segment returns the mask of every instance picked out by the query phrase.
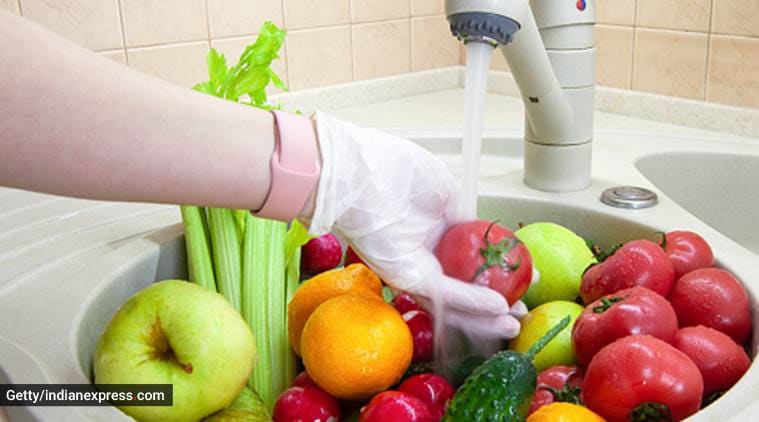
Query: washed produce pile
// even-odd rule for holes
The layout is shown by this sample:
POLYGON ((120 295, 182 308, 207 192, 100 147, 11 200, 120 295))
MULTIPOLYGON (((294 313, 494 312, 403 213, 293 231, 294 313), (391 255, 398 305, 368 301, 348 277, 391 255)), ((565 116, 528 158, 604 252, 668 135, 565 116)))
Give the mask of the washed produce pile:
MULTIPOLYGON (((191 282, 173 280, 156 283, 129 299, 115 314, 100 338, 93 363, 96 383, 173 383, 174 407, 121 407, 137 420, 294 421, 530 421, 638 421, 681 420, 713 402, 739 380, 751 364, 746 349, 752 330, 748 297, 740 282, 729 272, 715 267, 711 248, 699 234, 685 231, 651 234, 650 239, 637 239, 603 250, 560 225, 539 221, 512 231, 493 221, 471 221, 451 227, 434 251, 447 275, 498 291, 510 304, 521 299, 529 309, 519 334, 492 356, 468 356, 461 360, 454 379, 445 379, 434 359, 434 314, 410 295, 392 290, 353 251, 331 234, 309 239, 302 226, 255 219, 247 211, 182 207, 191 282)), ((266 107, 265 87, 271 79, 269 66, 285 34, 267 23, 258 42, 248 48, 237 65, 230 68, 219 53, 209 53, 210 81, 197 88, 213 95, 266 107)))

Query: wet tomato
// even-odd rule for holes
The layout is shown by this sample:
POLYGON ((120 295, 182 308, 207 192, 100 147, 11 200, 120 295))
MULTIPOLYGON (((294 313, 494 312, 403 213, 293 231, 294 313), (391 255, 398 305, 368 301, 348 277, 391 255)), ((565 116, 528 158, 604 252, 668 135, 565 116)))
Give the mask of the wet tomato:
POLYGON ((435 251, 445 274, 451 277, 488 287, 500 293, 511 304, 515 303, 529 288, 532 276, 532 260, 529 251, 510 231, 494 222, 479 220, 454 225, 443 236, 435 251))
POLYGON ((750 360, 744 349, 724 333, 704 326, 681 328, 672 344, 691 358, 699 369, 702 375, 704 383, 704 394, 709 395, 716 392, 722 392, 730 388, 740 379, 750 366, 750 360))
POLYGON ((698 367, 687 355, 665 342, 654 337, 646 335, 635 335, 622 338, 606 346, 596 354, 587 369, 583 383, 582 396, 583 403, 589 408, 611 422, 634 420, 681 420, 691 415, 699 410, 703 391, 703 381, 698 367))
POLYGON ((595 354, 605 346, 620 338, 635 334, 649 334, 670 344, 674 339, 678 330, 677 318, 674 310, 668 301, 660 295, 644 287, 636 286, 603 297, 589 304, 575 322, 572 333, 572 340, 578 363, 582 366, 587 366, 595 354))
POLYGON ((670 259, 674 270, 676 280, 685 274, 691 271, 702 268, 710 267, 714 264, 714 259, 712 250, 708 243, 698 234, 690 231, 672 231, 665 234, 662 241, 662 245, 670 259))
POLYGON ((634 240, 625 244, 604 261, 589 268, 583 276, 580 288, 580 296, 586 304, 594 301, 603 296, 614 293, 620 290, 636 286, 646 287, 667 298, 674 282, 674 271, 669 258, 659 244, 646 240, 634 240))
POLYGON ((676 282, 669 299, 677 315, 680 327, 703 325, 720 331, 730 336, 739 344, 744 344, 750 336, 752 325, 747 294, 738 280, 730 273, 722 269, 706 268, 693 271, 683 276, 676 282))
POLYGON ((583 379, 583 372, 580 368, 572 366, 565 366, 559 365, 541 371, 537 378, 536 390, 528 413, 531 414, 543 406, 556 402, 565 402, 577 404, 581 403, 580 397, 583 379))

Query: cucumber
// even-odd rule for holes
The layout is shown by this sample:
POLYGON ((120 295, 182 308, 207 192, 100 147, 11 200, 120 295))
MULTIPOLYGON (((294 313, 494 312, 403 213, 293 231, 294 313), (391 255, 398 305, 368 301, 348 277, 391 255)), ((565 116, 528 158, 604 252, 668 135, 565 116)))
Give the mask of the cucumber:
POLYGON ((536 388, 537 372, 532 361, 535 355, 541 350, 563 329, 569 324, 571 317, 567 316, 554 326, 529 349, 527 353, 521 353, 509 350, 500 351, 488 359, 471 374, 457 392, 450 404, 443 419, 444 422, 499 422, 503 421, 516 422, 525 420, 536 388))

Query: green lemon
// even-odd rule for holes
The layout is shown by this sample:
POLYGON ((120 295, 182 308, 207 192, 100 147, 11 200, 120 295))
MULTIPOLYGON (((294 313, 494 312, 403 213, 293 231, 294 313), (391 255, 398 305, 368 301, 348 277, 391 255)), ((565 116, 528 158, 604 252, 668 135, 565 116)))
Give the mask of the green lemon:
POLYGON ((526 246, 530 253, 535 267, 540 274, 539 280, 531 285, 528 291, 522 298, 523 302, 531 309, 543 303, 555 300, 563 300, 574 301, 578 294, 583 272, 590 265, 596 262, 594 255, 583 239, 565 227, 552 223, 532 223, 515 232, 516 237, 526 246))
POLYGON ((521 330, 519 335, 510 341, 509 348, 519 352, 525 352, 550 329, 568 315, 572 318, 569 325, 561 331, 554 339, 550 341, 544 349, 536 355, 533 362, 538 372, 557 365, 572 365, 577 362, 572 344, 572 329, 576 319, 584 309, 581 305, 568 301, 559 300, 543 304, 530 311, 521 321, 521 330))

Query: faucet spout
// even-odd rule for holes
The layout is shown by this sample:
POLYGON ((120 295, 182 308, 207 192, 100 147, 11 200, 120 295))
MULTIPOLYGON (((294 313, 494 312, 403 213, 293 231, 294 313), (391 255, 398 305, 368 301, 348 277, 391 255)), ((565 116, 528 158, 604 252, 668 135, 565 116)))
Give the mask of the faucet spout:
MULTIPOLYGON (((593 44, 594 0, 565 1, 547 0, 446 0, 446 10, 454 35, 466 42, 468 34, 460 28, 499 29, 503 32, 510 32, 508 36, 499 38, 497 42, 509 65, 510 70, 520 91, 525 108, 525 131, 524 182, 530 187, 544 191, 561 192, 580 190, 590 186, 591 166, 591 149, 593 134, 593 102, 595 78, 595 48, 593 44), (479 24, 460 25, 461 16, 475 17, 479 24), (512 22, 512 26, 506 26, 503 22, 512 22), (506 19, 497 20, 494 16, 506 19)), ((497 37, 485 37, 491 41, 497 37)))

